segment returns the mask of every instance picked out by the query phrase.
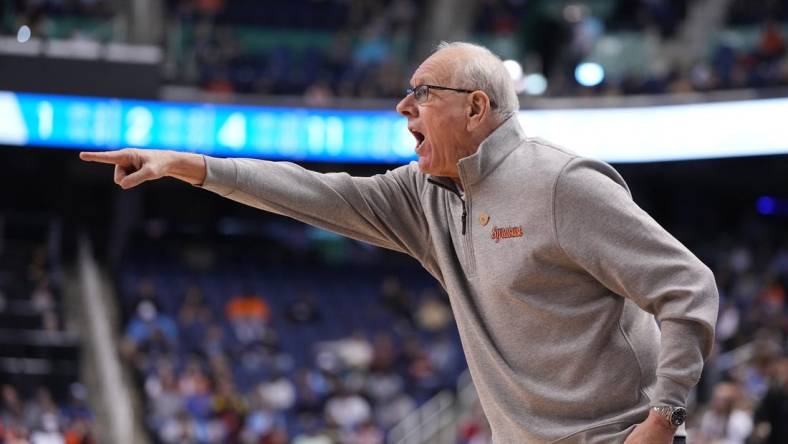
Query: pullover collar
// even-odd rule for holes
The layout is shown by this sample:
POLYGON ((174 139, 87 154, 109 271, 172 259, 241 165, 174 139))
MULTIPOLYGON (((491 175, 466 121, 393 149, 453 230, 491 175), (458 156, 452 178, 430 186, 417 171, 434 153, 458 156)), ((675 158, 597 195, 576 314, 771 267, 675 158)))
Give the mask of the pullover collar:
MULTIPOLYGON (((459 160, 458 165, 461 180, 465 189, 472 186, 480 181, 491 172, 515 149, 526 140, 526 136, 521 126, 516 114, 507 119, 486 138, 480 145, 476 153, 459 160)), ((428 180, 453 190, 458 189, 451 178, 428 175, 428 180)))

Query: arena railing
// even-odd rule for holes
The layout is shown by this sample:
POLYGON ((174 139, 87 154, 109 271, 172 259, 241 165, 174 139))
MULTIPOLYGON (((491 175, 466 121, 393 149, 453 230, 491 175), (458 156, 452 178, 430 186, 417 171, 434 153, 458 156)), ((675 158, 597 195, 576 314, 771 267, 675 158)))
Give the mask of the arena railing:
POLYGON ((455 396, 448 390, 443 390, 411 413, 389 431, 387 439, 388 444, 454 444, 456 440, 455 396))
POLYGON ((99 394, 94 407, 99 428, 99 442, 109 442, 117 444, 147 444, 148 440, 142 429, 136 422, 131 393, 127 381, 124 377, 117 349, 117 329, 112 326, 115 319, 110 301, 113 294, 107 278, 103 276, 92 254, 90 243, 84 235, 80 240, 78 258, 77 278, 85 314, 85 320, 83 334, 87 337, 85 354, 94 380, 88 382, 90 389, 99 394))

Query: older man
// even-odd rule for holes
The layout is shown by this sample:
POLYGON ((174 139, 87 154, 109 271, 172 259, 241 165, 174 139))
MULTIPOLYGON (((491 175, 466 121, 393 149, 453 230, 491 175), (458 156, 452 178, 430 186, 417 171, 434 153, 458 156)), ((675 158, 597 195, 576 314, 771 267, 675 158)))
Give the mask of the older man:
POLYGON ((502 61, 484 48, 466 43, 444 43, 414 72, 408 94, 397 106, 417 141, 418 162, 372 177, 314 173, 293 164, 244 159, 222 159, 183 153, 131 150, 106 153, 82 153, 82 159, 115 164, 115 182, 125 189, 162 176, 175 177, 234 200, 413 256, 444 286, 449 295, 471 373, 496 443, 671 443, 684 420, 686 397, 699 378, 704 360, 712 345, 719 298, 711 271, 634 203, 623 180, 612 167, 524 134, 515 114, 520 105, 502 61))

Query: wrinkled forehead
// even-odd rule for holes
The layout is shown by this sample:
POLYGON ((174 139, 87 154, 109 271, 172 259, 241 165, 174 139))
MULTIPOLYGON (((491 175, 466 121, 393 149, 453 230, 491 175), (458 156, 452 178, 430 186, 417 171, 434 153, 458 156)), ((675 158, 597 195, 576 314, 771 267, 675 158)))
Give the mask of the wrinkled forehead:
POLYGON ((458 61, 461 56, 456 50, 448 49, 444 49, 434 53, 425 60, 416 70, 411 78, 410 82, 413 87, 422 84, 429 84, 445 86, 452 82, 458 61))

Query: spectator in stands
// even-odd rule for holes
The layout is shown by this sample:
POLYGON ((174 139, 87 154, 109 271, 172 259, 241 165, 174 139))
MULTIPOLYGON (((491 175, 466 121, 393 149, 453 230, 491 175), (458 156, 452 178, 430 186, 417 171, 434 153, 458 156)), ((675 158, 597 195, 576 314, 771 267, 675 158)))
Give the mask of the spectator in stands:
POLYGON ((251 409, 245 419, 244 425, 241 434, 242 442, 260 442, 265 439, 270 439, 274 436, 278 435, 280 430, 286 429, 286 422, 285 417, 282 413, 274 411, 260 396, 258 392, 251 396, 251 409))
POLYGON ((280 427, 276 427, 269 433, 263 436, 261 440, 260 439, 260 444, 288 444, 290 441, 287 432, 284 428, 280 427))
POLYGON ((356 47, 353 53, 352 61, 356 69, 362 72, 372 67, 383 63, 389 56, 390 49, 388 40, 384 37, 385 23, 378 19, 367 25, 361 35, 360 42, 356 47))
POLYGON ((92 429, 92 425, 88 420, 82 417, 73 420, 65 431, 64 436, 65 444, 99 444, 92 429))
POLYGON ((59 408, 53 399, 50 391, 44 387, 39 387, 36 393, 35 401, 27 403, 25 414, 25 420, 28 427, 34 430, 42 430, 48 433, 58 433, 62 421, 60 417, 60 413, 59 408))
POLYGON ((303 427, 303 432, 294 437, 293 444, 334 444, 336 441, 329 432, 321 428, 318 421, 314 419, 307 420, 303 427))
POLYGON ((163 365, 157 368, 157 373, 151 375, 145 380, 144 389, 151 406, 148 410, 148 414, 146 420, 149 426, 154 430, 158 430, 166 423, 171 420, 175 419, 176 415, 184 408, 183 398, 179 390, 176 377, 172 369, 171 365, 163 365))
POLYGON ((768 389, 769 377, 772 365, 780 353, 780 345, 768 330, 762 329, 757 332, 756 338, 753 342, 753 357, 742 366, 733 372, 736 379, 740 382, 742 390, 749 400, 753 402, 758 402, 764 395, 768 389))
POLYGON ((393 398, 404 390, 405 386, 403 378, 400 374, 391 369, 387 370, 374 370, 366 377, 366 383, 365 392, 376 405, 389 400, 393 398))
POLYGON ((193 396, 200 396, 209 393, 211 388, 209 379, 204 370, 200 359, 196 357, 191 357, 187 363, 185 368, 179 377, 178 382, 179 391, 187 399, 193 396))
POLYGON ((409 393, 413 394, 419 402, 425 401, 436 394, 442 384, 441 377, 438 370, 428 354, 425 346, 417 337, 411 337, 406 340, 404 348, 404 352, 408 360, 407 374, 410 382, 410 386, 409 393))
POLYGON ((208 328, 213 319, 212 312, 205 304, 202 290, 197 286, 192 285, 186 290, 183 301, 178 312, 177 320, 180 336, 184 342, 184 345, 188 351, 197 351, 203 342, 208 328))
POLYGON ((208 327, 201 345, 201 350, 208 358, 218 355, 222 355, 226 350, 230 348, 228 341, 225 335, 225 331, 223 327, 216 323, 211 323, 208 327))
POLYGON ((167 419, 158 431, 158 436, 161 441, 166 444, 171 444, 192 443, 197 442, 197 426, 194 420, 190 418, 185 411, 180 411, 175 417, 167 419))
POLYGON ((390 333, 384 332, 380 332, 374 337, 373 347, 374 353, 371 368, 377 371, 385 371, 393 369, 400 356, 400 352, 390 333))
POLYGON ((759 38, 758 46, 756 50, 759 57, 765 62, 769 63, 777 61, 786 51, 786 44, 785 39, 778 24, 772 20, 767 20, 764 24, 761 34, 759 38))
POLYGON ((376 402, 374 413, 375 420, 383 428, 388 429, 399 423, 409 414, 414 411, 417 406, 416 401, 409 395, 403 391, 399 391, 386 398, 381 399, 376 402))
MULTIPOLYGON (((49 390, 44 387, 39 387, 36 391, 36 399, 25 402, 19 397, 15 389, 9 385, 4 385, 2 389, 2 408, 0 408, 0 444, 96 444, 92 429, 91 414, 82 401, 73 399, 61 408, 54 400, 49 390)), ((82 387, 77 384, 71 387, 82 387)))
POLYGON ((372 421, 366 421, 347 434, 342 441, 347 444, 383 444, 384 440, 383 432, 378 425, 377 425, 372 421))
POLYGON ((263 339, 267 323, 271 315, 269 306, 263 298, 252 291, 248 289, 243 293, 232 297, 227 303, 225 307, 225 313, 232 326, 237 339, 243 344, 247 344, 255 341, 259 341, 263 339))
POLYGON ((461 351, 456 342, 445 330, 426 345, 426 353, 429 359, 439 376, 440 380, 440 386, 447 388, 451 388, 452 378, 457 375, 453 374, 457 366, 457 363, 460 358, 461 351))
POLYGON ((328 379, 318 370, 306 368, 301 368, 296 373, 296 387, 297 397, 295 407, 296 412, 299 416, 316 417, 322 415, 325 399, 333 389, 328 379))
POLYGON ((216 381, 217 389, 212 398, 212 415, 216 420, 220 422, 224 431, 225 441, 230 442, 235 442, 239 438, 242 428, 244 418, 248 410, 248 406, 246 401, 242 395, 238 392, 230 374, 217 376, 216 381))
POLYGON ((697 442, 710 444, 721 442, 728 444, 744 444, 752 431, 753 427, 752 415, 746 406, 746 402, 742 397, 741 387, 737 384, 732 382, 725 382, 720 384, 715 388, 710 408, 703 414, 697 435, 693 437, 697 442))
MULTIPOLYGON (((159 301, 156 286, 151 278, 142 278, 137 282, 134 296, 129 300, 126 300, 131 304, 127 306, 126 305, 125 314, 133 316, 141 303, 144 301, 150 301, 157 305, 159 301)), ((125 324, 129 323, 127 318, 125 324)))
POLYGON ((366 370, 370 367, 373 359, 374 353, 372 346, 361 331, 355 331, 353 335, 327 344, 327 347, 335 353, 344 367, 349 369, 366 370))
POLYGON ((130 320, 120 349, 125 356, 139 365, 145 365, 144 361, 150 356, 137 354, 139 350, 149 351, 152 355, 167 354, 176 347, 178 339, 178 330, 177 325, 173 319, 160 312, 153 300, 149 299, 143 299, 136 308, 134 317, 130 320))
POLYGON ((69 387, 69 394, 68 401, 63 405, 62 410, 63 415, 68 419, 71 420, 82 418, 90 420, 93 416, 87 401, 87 393, 85 387, 79 383, 72 383, 69 387))
POLYGON ((413 321, 413 314, 409 296, 406 290, 402 287, 402 283, 396 277, 390 276, 384 280, 381 291, 384 305, 398 320, 404 321, 407 325, 411 325, 413 321))
MULTIPOLYGON (((208 373, 215 379, 220 380, 224 378, 232 379, 232 367, 230 362, 225 354, 214 354, 216 355, 208 356, 208 373)), ((206 358, 201 356, 202 359, 206 358)))
POLYGON ((427 290, 423 293, 420 304, 416 310, 415 317, 420 328, 429 332, 436 332, 444 330, 453 320, 450 308, 443 300, 439 299, 434 291, 427 290))
POLYGON ((7 429, 25 428, 26 422, 24 404, 20 398, 15 388, 11 385, 2 385, 2 422, 7 429))
POLYGON ((755 415, 755 420, 759 426, 756 429, 756 435, 768 444, 782 444, 788 442, 788 357, 782 357, 774 366, 774 370, 773 379, 769 389, 758 408, 755 415))
POLYGON ((341 429, 345 429, 349 430, 369 420, 372 412, 369 402, 361 396, 348 390, 344 386, 340 386, 338 392, 327 401, 325 408, 325 417, 327 422, 337 426, 341 429))
POLYGON ((733 342, 739 329, 740 321, 740 313, 738 308, 734 303, 728 302, 721 307, 720 314, 718 321, 717 332, 717 340, 727 349, 732 348, 733 342))
POLYGON ((284 411, 288 410, 294 406, 296 401, 296 389, 294 384, 283 374, 275 374, 259 385, 257 389, 261 400, 274 411, 284 411))
POLYGON ((56 413, 44 413, 41 417, 38 425, 31 434, 30 444, 66 444, 62 433, 61 432, 58 417, 56 413))

